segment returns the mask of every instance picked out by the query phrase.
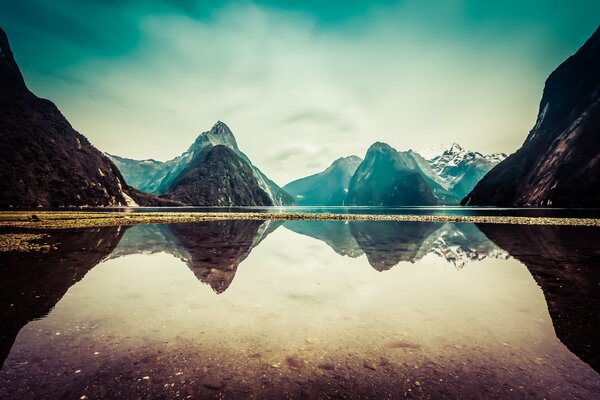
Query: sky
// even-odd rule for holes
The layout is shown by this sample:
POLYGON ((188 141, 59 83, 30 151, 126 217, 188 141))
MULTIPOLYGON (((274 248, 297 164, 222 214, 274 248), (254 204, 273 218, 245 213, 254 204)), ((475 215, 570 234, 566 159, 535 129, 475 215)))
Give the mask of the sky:
POLYGON ((370 144, 382 140, 398 150, 414 149, 428 155, 454 142, 475 151, 512 153, 520 147, 536 119, 545 79, 559 64, 578 49, 600 24, 600 2, 555 0, 483 1, 478 0, 330 1, 298 1, 104 0, 34 0, 19 2, 1 0, 0 23, 7 33, 16 59, 32 92, 54 101, 73 126, 102 151, 135 159, 169 160, 185 151, 198 135, 220 119, 232 129, 240 147, 260 169, 280 185, 324 169, 336 158, 353 154, 363 157, 370 144))

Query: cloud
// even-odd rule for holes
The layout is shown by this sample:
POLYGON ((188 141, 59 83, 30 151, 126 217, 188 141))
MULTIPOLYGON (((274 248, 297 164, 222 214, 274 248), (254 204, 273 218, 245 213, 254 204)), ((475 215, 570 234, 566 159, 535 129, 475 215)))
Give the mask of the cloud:
MULTIPOLYGON (((117 54, 88 57, 61 67, 57 74, 71 78, 52 81, 34 76, 32 88, 40 87, 57 103, 78 130, 87 135, 97 147, 112 154, 136 158, 168 159, 183 152, 199 133, 210 128, 216 120, 223 120, 233 129, 241 149, 268 175, 281 184, 327 167, 334 159, 351 154, 362 156, 373 141, 385 141, 399 150, 429 148, 443 142, 456 142, 481 152, 512 151, 519 146, 534 121, 543 83, 553 64, 545 64, 548 37, 533 29, 526 37, 520 29, 507 30, 464 22, 464 3, 457 2, 443 10, 432 10, 419 2, 369 8, 357 16, 327 24, 329 14, 317 15, 297 9, 287 9, 248 2, 236 3, 198 11, 188 2, 182 2, 183 8, 157 2, 141 10, 134 2, 121 9, 119 20, 134 21, 135 33, 125 41, 129 47, 117 54)), ((131 32, 131 26, 118 32, 131 32)), ((102 7, 104 17, 110 13, 102 7)))

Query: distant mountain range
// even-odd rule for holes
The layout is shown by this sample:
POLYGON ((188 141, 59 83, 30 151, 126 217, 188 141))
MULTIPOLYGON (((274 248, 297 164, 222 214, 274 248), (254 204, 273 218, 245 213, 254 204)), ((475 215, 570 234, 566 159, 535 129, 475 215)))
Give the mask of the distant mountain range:
POLYGON ((191 146, 181 155, 165 162, 150 160, 134 160, 112 155, 108 155, 117 166, 129 184, 144 192, 175 201, 191 205, 224 206, 278 206, 295 204, 293 198, 260 171, 239 148, 232 132, 226 124, 219 121, 208 131, 200 134, 191 146))
POLYGON ((547 79, 540 105, 537 120, 521 148, 490 171, 462 201, 462 205, 525 206, 593 207, 600 207, 600 26, 580 49, 559 66, 547 79))
POLYGON ((378 142, 369 148, 363 160, 356 156, 340 158, 324 171, 292 182, 284 186, 284 190, 291 194, 298 205, 327 206, 416 206, 446 204, 458 204, 461 200, 487 172, 507 156, 502 153, 487 155, 466 150, 455 143, 441 154, 428 160, 412 150, 399 152, 386 144, 378 142))

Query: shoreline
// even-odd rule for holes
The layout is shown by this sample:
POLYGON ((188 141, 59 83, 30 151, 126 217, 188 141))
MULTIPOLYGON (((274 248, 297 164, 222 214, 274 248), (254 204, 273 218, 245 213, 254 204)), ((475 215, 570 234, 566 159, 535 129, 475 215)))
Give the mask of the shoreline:
POLYGON ((600 226, 600 218, 567 218, 545 217, 501 216, 460 216, 438 215, 400 215, 366 214, 303 213, 287 212, 114 212, 60 211, 1 211, 0 216, 0 228, 41 229, 59 229, 88 228, 110 226, 128 226, 140 224, 163 224, 234 220, 319 220, 342 221, 386 221, 409 222, 440 222, 495 224, 533 225, 579 226, 600 226))

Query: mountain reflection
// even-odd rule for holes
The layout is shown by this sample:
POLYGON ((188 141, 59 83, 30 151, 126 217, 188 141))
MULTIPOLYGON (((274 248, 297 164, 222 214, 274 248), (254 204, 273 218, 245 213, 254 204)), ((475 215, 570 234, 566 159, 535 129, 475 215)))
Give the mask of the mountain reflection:
POLYGON ((229 288, 240 265, 257 245, 283 224, 288 230, 323 241, 340 255, 358 258, 364 254, 369 264, 378 271, 388 270, 401 262, 417 262, 430 253, 441 257, 458 269, 470 262, 492 257, 502 259, 512 256, 525 264, 544 293, 557 336, 572 352, 600 372, 600 358, 594 348, 600 334, 600 326, 598 322, 600 274, 600 231, 596 228, 481 224, 397 222, 387 221, 262 221, 236 220, 164 225, 139 225, 127 228, 115 227, 57 231, 50 232, 46 241, 53 249, 46 252, 6 252, 0 254, 1 301, 0 322, 0 362, 4 362, 19 331, 30 321, 45 316, 64 295, 70 287, 81 279, 93 267, 107 258, 116 258, 136 254, 168 253, 182 260, 200 281, 209 285, 218 295, 229 288))
POLYGON ((400 262, 416 262, 431 253, 438 255, 459 269, 469 262, 489 257, 506 258, 507 254, 487 238, 474 224, 456 223, 434 223, 412 222, 378 221, 286 221, 284 226, 294 232, 315 238, 326 243, 338 254, 355 258, 365 254, 370 266, 379 271, 389 270, 400 262))
POLYGON ((571 351, 600 373, 600 356, 597 350, 597 344, 600 337, 600 294, 598 290, 600 286, 600 229, 592 227, 543 226, 480 224, 479 228, 487 237, 509 253, 513 257, 525 264, 544 294, 557 336, 571 351))
POLYGON ((44 252, 37 251, 29 252, 8 252, 0 253, 0 279, 2 286, 0 293, 0 360, 1 366, 8 355, 16 337, 23 326, 32 320, 45 316, 64 295, 71 286, 81 280, 85 274, 109 255, 118 244, 124 230, 120 227, 105 227, 101 228, 58 231, 53 231, 44 241, 55 249, 44 252))
POLYGON ((109 258, 114 258, 134 254, 150 254, 163 252, 171 254, 186 263, 197 279, 211 286, 214 292, 219 294, 225 291, 231 284, 240 263, 247 258, 253 248, 259 244, 265 237, 279 226, 281 222, 273 221, 232 220, 224 221, 175 224, 169 225, 140 225, 129 228, 121 241, 109 258))

